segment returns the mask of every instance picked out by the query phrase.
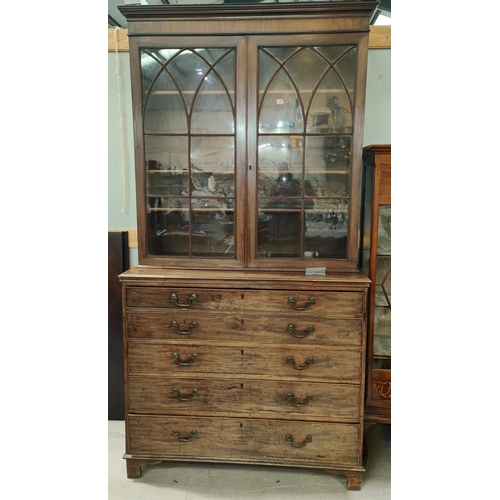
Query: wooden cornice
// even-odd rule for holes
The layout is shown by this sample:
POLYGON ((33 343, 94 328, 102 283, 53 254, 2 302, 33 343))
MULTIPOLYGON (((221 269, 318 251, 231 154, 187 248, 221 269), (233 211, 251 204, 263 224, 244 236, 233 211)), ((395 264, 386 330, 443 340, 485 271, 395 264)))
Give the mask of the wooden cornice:
MULTIPOLYGON (((391 49, 391 26, 370 26, 369 49, 391 49)), ((128 52, 128 30, 124 29, 108 29, 108 52, 128 52)))

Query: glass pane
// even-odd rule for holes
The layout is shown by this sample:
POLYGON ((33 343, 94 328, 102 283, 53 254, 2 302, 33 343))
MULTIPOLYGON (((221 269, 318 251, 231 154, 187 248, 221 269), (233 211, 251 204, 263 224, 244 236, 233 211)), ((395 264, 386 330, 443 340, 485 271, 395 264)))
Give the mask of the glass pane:
POLYGON ((277 196, 282 197, 301 196, 302 192, 302 165, 303 161, 302 146, 303 141, 301 136, 259 136, 258 155, 258 175, 259 197, 277 196))
POLYGON ((191 141, 191 162, 192 196, 200 196, 234 197, 234 137, 193 137, 191 141))
POLYGON ((234 258, 235 162, 235 53, 234 48, 198 48, 194 49, 143 49, 141 56, 144 97, 144 144, 147 190, 148 254, 160 255, 234 258))
MULTIPOLYGON (((169 60, 166 68, 180 90, 187 104, 188 109, 190 110, 194 99, 195 93, 201 84, 205 75, 210 68, 209 64, 195 52, 190 50, 182 50, 175 53, 169 60)), ((171 51, 167 49, 159 51, 167 57, 171 55, 171 51)))
POLYGON ((301 211, 293 208, 296 207, 300 208, 301 204, 300 200, 289 200, 286 204, 282 198, 281 200, 272 200, 264 202, 259 206, 258 227, 258 255, 264 257, 300 257, 301 223, 301 211), (273 203, 277 206, 272 207, 273 203))
POLYGON ((268 88, 263 101, 260 114, 259 125, 259 132, 264 133, 297 133, 302 132, 304 127, 303 123, 302 112, 298 95, 293 81, 287 73, 282 69, 277 72, 268 88))
POLYGON ((318 47, 318 51, 330 61, 334 63, 334 67, 338 74, 340 79, 344 85, 352 101, 354 97, 356 58, 356 49, 353 47, 318 47))
POLYGON ((193 198, 192 203, 192 233, 193 237, 192 246, 194 256, 201 256, 234 257, 234 211, 228 208, 227 201, 210 198, 193 198))
POLYGON ((350 137, 346 138, 340 137, 308 137, 306 143, 305 161, 306 169, 306 183, 311 186, 311 192, 305 194, 310 196, 325 197, 335 196, 336 197, 345 197, 348 195, 349 183, 349 163, 343 163, 350 161, 343 158, 344 162, 337 160, 337 156, 348 156, 346 147, 350 148, 350 137))
POLYGON ((318 199, 314 201, 314 209, 310 210, 306 210, 305 243, 304 257, 335 258, 346 258, 347 252, 347 210, 348 204, 346 200, 320 200, 318 199))
POLYGON ((189 255, 189 221, 188 200, 179 198, 148 198, 148 213, 147 217, 148 231, 148 250, 151 255, 189 255))
POLYGON ((155 133, 159 132, 178 133, 187 133, 187 111, 186 104, 179 90, 170 76, 159 63, 157 59, 158 56, 143 53, 141 58, 142 70, 142 81, 145 92, 144 97, 145 102, 144 123, 144 129, 145 133, 155 133))
POLYGON ((212 70, 206 73, 204 80, 194 102, 193 113, 191 128, 191 133, 218 134, 226 133, 231 135, 234 131, 234 117, 233 113, 234 87, 234 56, 232 55, 225 59, 230 59, 231 65, 219 65, 218 69, 224 72, 219 76, 217 70, 212 70), (226 83, 229 83, 229 88, 225 87, 226 83))
POLYGON ((257 254, 262 257, 347 258, 347 243, 351 158, 352 107, 356 64, 355 46, 305 46, 301 47, 267 47, 259 49, 259 70, 258 201, 259 206, 257 240, 257 254))
POLYGON ((391 260, 390 256, 377 256, 377 265, 375 281, 376 281, 375 287, 375 305, 391 307, 391 260))
POLYGON ((304 48, 296 53, 285 66, 292 76, 300 92, 301 100, 305 109, 308 108, 310 99, 317 84, 320 80, 323 74, 330 65, 317 53, 310 48, 304 48))
POLYGON ((260 53, 261 61, 260 59, 259 84, 259 106, 261 105, 266 90, 271 80, 275 74, 279 69, 279 63, 272 57, 262 50, 260 53))
MULTIPOLYGON (((186 179, 188 172, 188 141, 186 137, 164 136, 157 136, 148 135, 144 136, 146 166, 149 173, 147 180, 153 184, 147 186, 147 194, 159 194, 156 190, 159 184, 172 184, 176 187, 186 187, 186 179)), ((184 189, 175 194, 188 195, 187 191, 184 189)))
POLYGON ((379 215, 378 238, 378 244, 377 253, 380 255, 391 255, 391 206, 389 205, 379 206, 379 215))
POLYGON ((374 339, 373 348, 375 356, 391 356, 391 314, 390 309, 381 307, 375 307, 374 316, 374 339))

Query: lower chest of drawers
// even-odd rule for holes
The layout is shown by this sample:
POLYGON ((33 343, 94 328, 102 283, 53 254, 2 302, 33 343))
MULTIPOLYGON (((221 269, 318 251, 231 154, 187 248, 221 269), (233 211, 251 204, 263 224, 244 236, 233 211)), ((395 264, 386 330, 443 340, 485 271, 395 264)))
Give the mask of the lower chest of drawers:
POLYGON ((362 412, 364 380, 365 290, 332 291, 273 289, 268 290, 188 287, 175 284, 149 286, 144 282, 124 284, 125 379, 126 397, 126 457, 129 477, 140 477, 141 465, 166 460, 204 461, 315 467, 346 475, 356 490, 362 470, 362 412))

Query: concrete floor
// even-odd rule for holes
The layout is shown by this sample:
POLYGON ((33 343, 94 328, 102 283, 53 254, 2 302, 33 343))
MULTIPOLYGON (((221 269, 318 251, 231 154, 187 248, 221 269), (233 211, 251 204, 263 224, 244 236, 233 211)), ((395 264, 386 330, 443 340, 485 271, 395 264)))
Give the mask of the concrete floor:
POLYGON ((200 463, 166 462, 152 466, 143 466, 141 479, 128 479, 126 475, 126 463, 123 457, 125 446, 123 421, 109 421, 108 456, 108 500, 154 500, 158 499, 177 500, 203 500, 207 499, 224 500, 290 499, 339 500, 347 499, 364 500, 389 500, 391 496, 391 425, 376 425, 368 431, 368 457, 360 491, 347 491, 345 476, 330 475, 321 470, 263 466, 255 466, 200 463))

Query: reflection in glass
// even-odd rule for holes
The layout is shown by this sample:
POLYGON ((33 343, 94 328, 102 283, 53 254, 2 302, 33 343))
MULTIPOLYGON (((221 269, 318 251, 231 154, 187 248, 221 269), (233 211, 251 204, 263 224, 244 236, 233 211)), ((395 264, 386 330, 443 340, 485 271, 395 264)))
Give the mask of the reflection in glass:
POLYGON ((235 168, 234 151, 234 137, 199 137, 193 136, 191 142, 191 166, 192 196, 201 196, 234 197, 234 174, 235 168))
POLYGON ((193 255, 198 256, 207 256, 232 257, 234 254, 234 212, 228 204, 226 200, 219 200, 211 198, 193 198, 192 203, 192 223, 193 245, 193 255))
POLYGON ((391 205, 384 205, 379 207, 378 241, 377 254, 382 255, 391 255, 391 205))
POLYGON ((235 95, 235 48, 173 49, 141 49, 142 80, 144 99, 144 145, 147 191, 148 254, 155 255, 213 257, 234 258, 235 156, 234 117, 235 95))
POLYGON ((278 196, 282 197, 301 196, 302 182, 302 167, 303 159, 302 136, 262 136, 259 138, 258 153, 258 174, 259 196, 278 196))
POLYGON ((390 256, 377 256, 377 264, 375 282, 376 287, 375 290, 375 304, 378 305, 390 307, 391 303, 391 260, 390 256))
POLYGON ((343 200, 314 200, 314 210, 306 210, 306 224, 304 257, 335 258, 346 258, 347 252, 347 201, 343 200))
MULTIPOLYGON (((157 172, 168 173, 171 175, 188 174, 188 141, 186 137, 172 136, 164 136, 146 135, 144 139, 146 166, 147 172, 157 172)), ((182 194, 187 195, 187 192, 182 194)))
POLYGON ((194 102, 192 117, 191 130, 194 133, 217 134, 232 134, 234 131, 234 117, 233 113, 234 99, 234 53, 232 52, 212 69, 204 74, 203 82, 194 102))
POLYGON ((374 332, 373 351, 375 356, 391 356, 391 312, 389 308, 375 307, 374 316, 374 332))
POLYGON ((172 78, 170 74, 162 70, 162 66, 156 58, 144 52, 141 59, 143 69, 142 78, 143 88, 147 90, 144 94, 145 105, 144 122, 144 129, 146 133, 187 133, 187 115, 186 104, 178 88, 172 78))
POLYGON ((350 180, 352 116, 356 59, 355 46, 305 46, 301 47, 259 47, 258 184, 258 222, 257 253, 259 257, 331 258, 346 258, 350 180))
POLYGON ((158 198, 148 197, 148 212, 147 216, 148 230, 148 245, 149 253, 153 255, 160 255, 164 254, 175 255, 189 255, 189 221, 188 200, 185 198, 158 198))

